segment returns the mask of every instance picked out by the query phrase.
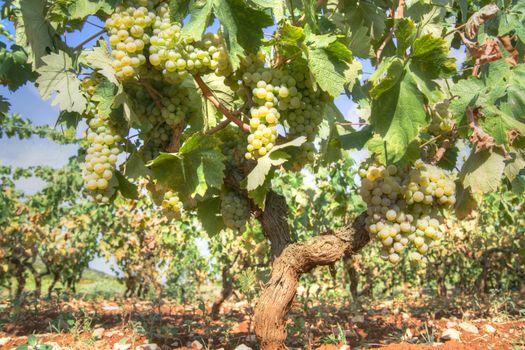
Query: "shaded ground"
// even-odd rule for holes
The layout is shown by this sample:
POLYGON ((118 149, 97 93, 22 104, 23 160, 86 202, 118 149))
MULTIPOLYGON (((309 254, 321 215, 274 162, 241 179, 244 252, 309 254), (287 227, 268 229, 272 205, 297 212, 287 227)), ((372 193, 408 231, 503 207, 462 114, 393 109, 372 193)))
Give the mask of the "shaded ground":
MULTIPOLYGON (((521 295, 506 295, 502 297, 481 297, 471 296, 448 298, 419 298, 407 301, 385 301, 359 305, 342 303, 335 305, 303 300, 294 304, 289 322, 288 346, 297 349, 318 349, 331 350, 340 349, 344 341, 353 349, 366 348, 383 348, 391 350, 412 349, 495 349, 525 350, 525 298, 521 295), (446 328, 457 330, 461 340, 439 340, 446 328)), ((15 317, 10 314, 13 310, 8 303, 0 304, 0 349, 13 349, 28 342, 28 335, 35 334, 39 342, 55 345, 56 349, 115 349, 115 344, 122 349, 132 349, 143 343, 156 343, 163 349, 182 349, 197 340, 207 349, 233 349, 241 343, 257 349, 251 318, 252 307, 244 302, 226 304, 223 308, 223 315, 219 321, 212 321, 207 314, 211 306, 183 306, 170 302, 159 304, 135 300, 115 301, 98 299, 86 301, 81 300, 59 301, 29 305, 15 317)))

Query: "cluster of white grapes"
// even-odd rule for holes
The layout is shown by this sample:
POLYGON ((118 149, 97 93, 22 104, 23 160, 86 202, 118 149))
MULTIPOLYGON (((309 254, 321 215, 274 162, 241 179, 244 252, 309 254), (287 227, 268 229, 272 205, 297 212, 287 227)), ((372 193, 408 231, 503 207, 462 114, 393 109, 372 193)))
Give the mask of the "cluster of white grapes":
POLYGON ((229 75, 231 72, 227 54, 222 44, 222 39, 218 34, 210 33, 205 33, 201 41, 194 41, 190 38, 181 38, 181 25, 178 23, 172 23, 170 17, 168 4, 164 3, 157 8, 157 16, 153 25, 153 34, 150 39, 149 56, 149 62, 156 68, 162 71, 164 75, 175 80, 183 78, 188 74, 206 74, 214 72, 218 75, 223 76, 229 75))
POLYGON ((294 78, 296 82, 297 96, 300 101, 300 106, 286 114, 286 121, 289 127, 288 134, 294 137, 302 136, 306 136, 307 140, 293 155, 293 159, 292 168, 296 169, 301 168, 306 164, 314 161, 317 153, 315 148, 314 141, 319 129, 322 120, 324 105, 329 99, 329 95, 325 93, 320 89, 315 87, 315 82, 312 80, 307 67, 300 65, 296 65, 291 67, 290 73, 294 78))
POLYGON ((410 243, 417 249, 408 256, 413 260, 421 260, 431 247, 435 245, 445 235, 445 227, 443 223, 443 217, 439 210, 450 208, 455 202, 455 184, 451 175, 443 170, 419 161, 407 173, 394 165, 385 166, 379 165, 371 165, 367 168, 360 168, 359 175, 363 178, 360 193, 363 199, 367 204, 367 227, 371 235, 378 238, 382 244, 381 257, 395 264, 400 261, 400 256, 410 243))
POLYGON ((280 111, 300 106, 300 99, 296 97, 295 81, 292 77, 279 70, 261 68, 253 73, 249 72, 245 72, 242 77, 243 83, 251 89, 252 99, 254 105, 250 110, 250 134, 247 139, 248 143, 247 147, 247 151, 245 155, 246 159, 257 158, 263 156, 272 149, 278 136, 277 125, 281 116, 280 111))
POLYGON ((172 191, 168 191, 164 193, 164 197, 162 202, 161 204, 164 209, 170 212, 176 216, 179 217, 182 211, 183 207, 183 205, 178 195, 172 191))
MULTIPOLYGON (((314 83, 306 73, 306 68, 292 68, 288 71, 277 69, 264 68, 264 56, 260 55, 249 60, 254 69, 249 66, 242 76, 242 83, 249 89, 254 106, 250 109, 250 128, 251 132, 248 138, 247 152, 244 156, 248 159, 257 158, 264 155, 272 149, 278 136, 277 124, 286 120, 287 134, 292 137, 306 136, 307 140, 294 155, 294 163, 303 164, 314 161, 316 150, 313 142, 318 131, 319 126, 322 120, 322 114, 327 95, 320 90, 314 88, 314 83)), ((238 92, 243 92, 241 87, 238 92)))
POLYGON ((155 1, 135 0, 137 1, 126 1, 124 4, 117 6, 115 12, 106 21, 106 27, 108 31, 110 44, 113 49, 112 54, 113 60, 112 65, 116 72, 116 76, 119 80, 123 80, 134 77, 138 74, 138 68, 146 63, 145 48, 150 42, 150 37, 151 27, 155 21, 156 15, 154 11, 155 1))
POLYGON ((236 230, 240 232, 244 232, 246 228, 246 223, 249 218, 250 214, 250 208, 247 199, 232 191, 228 191, 223 193, 221 201, 221 211, 224 223, 228 228, 236 230))
POLYGON ((110 181, 113 177, 116 163, 120 152, 119 143, 122 139, 111 125, 108 116, 97 115, 88 120, 89 127, 86 133, 86 139, 89 144, 83 167, 83 178, 87 189, 91 191, 98 191, 100 195, 108 189, 110 181))
POLYGON ((228 58, 222 42, 222 38, 219 34, 208 33, 203 36, 202 40, 194 42, 191 38, 182 38, 181 31, 181 23, 171 22, 169 6, 167 2, 136 0, 131 2, 127 2, 117 7, 115 12, 106 22, 106 27, 110 35, 109 40, 112 47, 113 66, 116 71, 117 78, 123 80, 137 76, 139 68, 144 65, 147 61, 170 81, 180 81, 189 73, 207 74, 213 72, 224 77, 232 73, 228 58))

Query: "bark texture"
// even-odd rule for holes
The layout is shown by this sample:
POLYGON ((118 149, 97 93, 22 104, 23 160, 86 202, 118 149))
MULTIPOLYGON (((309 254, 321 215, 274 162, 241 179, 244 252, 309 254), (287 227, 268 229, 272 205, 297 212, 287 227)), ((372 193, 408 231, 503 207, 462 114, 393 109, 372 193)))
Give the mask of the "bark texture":
POLYGON ((267 194, 265 210, 262 213, 260 219, 264 233, 271 243, 272 257, 274 259, 280 256, 285 248, 292 243, 288 221, 288 206, 284 197, 271 191, 267 194))
MULTIPOLYGON (((283 251, 273 262, 272 274, 261 295, 255 310, 255 332, 261 344, 261 349, 270 350, 285 349, 286 331, 286 317, 295 296, 300 276, 318 266, 333 264, 344 256, 349 256, 358 251, 369 242, 369 235, 365 228, 365 215, 361 214, 353 223, 339 230, 315 237, 303 243, 288 243, 283 247, 285 241, 290 242, 289 234, 285 240, 280 238, 276 241, 278 246, 275 251, 283 251)), ((278 219, 272 215, 275 224, 283 225, 282 217, 278 219)), ((264 214, 262 220, 264 230, 268 227, 264 227, 264 214)), ((267 231, 267 235, 273 237, 271 233, 267 231)), ((267 203, 268 210, 272 207, 267 203)), ((272 250, 274 244, 272 239, 272 250)))

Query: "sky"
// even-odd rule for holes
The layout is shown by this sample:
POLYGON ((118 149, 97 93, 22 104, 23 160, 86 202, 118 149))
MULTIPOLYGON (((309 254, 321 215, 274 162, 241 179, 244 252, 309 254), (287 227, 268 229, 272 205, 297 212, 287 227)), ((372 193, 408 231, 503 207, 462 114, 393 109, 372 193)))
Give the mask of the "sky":
MULTIPOLYGON (((77 153, 78 145, 60 145, 49 140, 34 137, 24 140, 0 138, 0 164, 18 167, 24 167, 32 165, 45 165, 58 168, 66 164, 69 158, 77 153)), ((34 85, 26 85, 14 93, 9 92, 7 88, 0 86, 0 94, 8 99, 11 104, 11 113, 17 113, 30 120, 36 125, 55 125, 60 109, 51 105, 51 100, 43 101, 34 85)), ((80 43, 100 30, 99 26, 104 26, 97 18, 90 18, 89 22, 94 24, 86 24, 81 32, 75 32, 67 35, 66 40, 71 47, 80 43)), ((335 103, 346 119, 352 122, 359 122, 356 106, 347 96, 341 96, 336 99, 335 103)), ((29 178, 17 181, 18 187, 28 193, 34 193, 40 190, 44 183, 38 178, 29 178)), ((112 263, 106 263, 103 259, 97 258, 89 265, 93 268, 111 273, 112 263)), ((367 151, 351 151, 352 158, 358 163, 367 156, 367 151)), ((366 78, 373 69, 368 61, 363 61, 363 78, 366 78)), ((453 54, 460 63, 464 60, 464 53, 456 50, 453 54)), ((203 253, 207 251, 206 241, 202 240, 198 243, 203 253)), ((13 32, 13 28, 10 22, 1 21, 9 31, 13 32)), ((207 31, 215 32, 218 26, 216 21, 207 31)), ((276 27, 265 28, 265 33, 272 33, 276 27)), ((93 40, 84 47, 94 46, 97 40, 93 40)))

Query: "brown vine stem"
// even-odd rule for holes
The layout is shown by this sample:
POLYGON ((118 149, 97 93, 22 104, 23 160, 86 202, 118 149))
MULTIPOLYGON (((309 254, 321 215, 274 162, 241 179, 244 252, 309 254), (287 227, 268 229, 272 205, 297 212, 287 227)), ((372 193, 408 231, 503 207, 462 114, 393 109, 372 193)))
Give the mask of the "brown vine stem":
POLYGON ((206 132, 207 135, 212 135, 228 126, 231 122, 231 120, 230 119, 226 119, 222 121, 214 127, 212 128, 207 131, 206 132))
POLYGON ((231 111, 227 108, 214 96, 212 92, 206 84, 199 75, 193 75, 194 79, 201 90, 204 97, 208 100, 228 119, 236 124, 244 132, 249 133, 250 129, 249 125, 243 122, 235 116, 235 113, 231 111))
MULTIPOLYGON (((381 56, 387 44, 392 40, 394 33, 394 28, 393 26, 379 47, 376 53, 376 67, 378 67, 381 61, 381 56)), ((400 0, 399 3, 398 7, 396 11, 392 11, 392 16, 394 20, 396 19, 400 19, 404 17, 404 10, 405 0, 400 0)))
POLYGON ((144 87, 150 96, 153 100, 159 110, 163 110, 163 105, 161 99, 162 99, 162 95, 151 85, 149 81, 141 79, 140 82, 144 87))
POLYGON ((443 158, 446 152, 451 145, 451 142, 448 138, 444 140, 443 141, 438 149, 435 154, 431 161, 431 164, 435 165, 436 164, 443 158))

